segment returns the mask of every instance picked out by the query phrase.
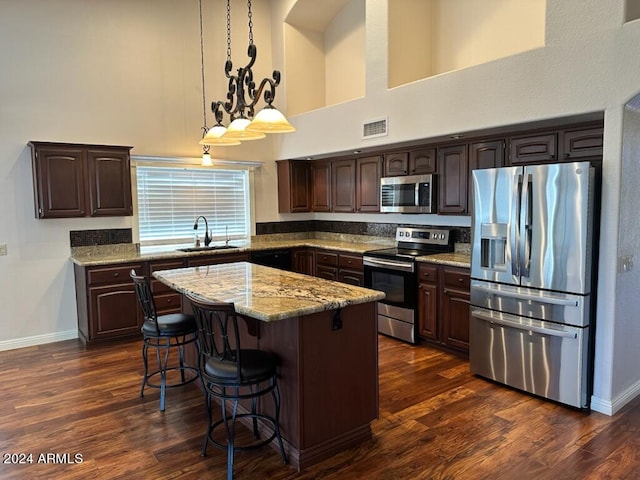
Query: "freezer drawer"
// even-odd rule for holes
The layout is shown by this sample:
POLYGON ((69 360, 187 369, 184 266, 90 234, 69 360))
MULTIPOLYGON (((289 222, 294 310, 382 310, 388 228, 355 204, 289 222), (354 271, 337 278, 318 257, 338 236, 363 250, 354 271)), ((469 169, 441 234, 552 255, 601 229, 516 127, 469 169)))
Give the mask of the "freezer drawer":
POLYGON ((529 319, 479 308, 472 308, 470 322, 470 366, 471 372, 515 388, 578 408, 588 408, 587 388, 588 384, 587 365, 589 327, 580 328, 529 319))

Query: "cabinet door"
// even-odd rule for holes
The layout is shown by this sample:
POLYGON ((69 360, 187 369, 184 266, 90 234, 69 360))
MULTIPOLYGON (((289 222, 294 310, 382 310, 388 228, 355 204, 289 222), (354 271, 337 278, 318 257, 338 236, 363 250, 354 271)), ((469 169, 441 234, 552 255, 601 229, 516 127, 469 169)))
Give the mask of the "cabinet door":
POLYGON ((300 273, 308 275, 314 275, 315 269, 314 254, 312 249, 301 249, 293 251, 293 257, 292 261, 293 265, 293 272, 300 273))
POLYGON ((380 212, 380 183, 382 164, 382 157, 378 156, 374 156, 357 159, 356 185, 357 203, 357 212, 380 212))
POLYGON ((469 351, 469 318, 470 310, 469 306, 470 302, 468 293, 448 288, 444 288, 442 298, 442 341, 448 345, 465 352, 469 351))
POLYGON ((286 160, 277 162, 278 204, 280 213, 306 212, 310 211, 311 200, 310 187, 310 166, 309 162, 298 160, 286 160))
POLYGON ((435 173, 437 170, 437 163, 436 148, 427 148, 425 149, 414 150, 409 152, 409 175, 428 174, 435 173))
POLYGON ((34 179, 35 213, 37 218, 58 218, 81 217, 86 216, 86 200, 84 163, 83 152, 82 148, 62 147, 41 147, 31 144, 32 150, 32 163, 34 179))
POLYGON ((364 276, 363 272, 355 271, 344 269, 340 269, 337 276, 337 280, 340 282, 356 286, 364 286, 364 276))
POLYGON ((312 193, 311 210, 321 212, 331 212, 331 163, 328 161, 316 161, 311 165, 312 179, 312 193))
POLYGON ((160 315, 172 313, 180 313, 182 310, 182 295, 175 291, 165 284, 155 279, 152 274, 156 271, 182 268, 186 265, 183 259, 177 259, 172 261, 155 261, 149 263, 149 272, 152 292, 154 296, 154 300, 156 305, 157 314, 160 315))
POLYGON ((130 283, 90 287, 89 292, 90 340, 95 340, 131 336, 139 334, 143 319, 138 303, 134 285, 130 283))
POLYGON ((481 142, 472 143, 470 148, 469 169, 472 170, 479 169, 498 168, 504 166, 505 141, 501 139, 500 140, 481 142))
POLYGON ((409 169, 409 154, 406 152, 397 152, 384 155, 384 166, 383 168, 385 177, 400 176, 408 175, 409 169))
POLYGON ((509 158, 512 165, 531 163, 541 163, 557 160, 557 133, 552 133, 529 136, 525 136, 511 137, 509 145, 509 158))
POLYGON ((586 129, 570 130, 562 132, 562 138, 563 158, 569 162, 575 159, 594 158, 601 158, 603 154, 603 128, 600 127, 586 129))
POLYGON ((337 280, 338 276, 338 268, 324 265, 320 265, 316 264, 315 276, 325 279, 330 280, 337 280))
POLYGON ((355 212, 356 208, 356 163, 355 159, 349 159, 347 160, 341 160, 332 162, 332 203, 334 212, 355 212))
POLYGON ((130 158, 128 150, 95 150, 89 149, 87 153, 87 159, 90 205, 90 216, 129 216, 133 214, 131 188, 130 158))
POLYGON ((438 172, 439 198, 438 213, 443 214, 467 214, 468 170, 467 144, 454 146, 445 147, 438 150, 438 172))
POLYGON ((419 336, 433 340, 438 340, 437 323, 437 314, 438 288, 436 284, 426 283, 420 282, 418 286, 418 320, 419 336))

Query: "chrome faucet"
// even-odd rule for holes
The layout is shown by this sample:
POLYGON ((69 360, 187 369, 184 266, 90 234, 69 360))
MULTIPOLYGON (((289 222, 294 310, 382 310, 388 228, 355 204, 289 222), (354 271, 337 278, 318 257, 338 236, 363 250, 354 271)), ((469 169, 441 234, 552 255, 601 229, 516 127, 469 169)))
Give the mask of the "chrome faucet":
POLYGON ((205 247, 209 246, 212 240, 208 227, 208 223, 206 217, 202 216, 198 216, 195 220, 194 226, 194 230, 198 230, 198 223, 200 218, 204 219, 205 224, 205 228, 204 243, 205 247))

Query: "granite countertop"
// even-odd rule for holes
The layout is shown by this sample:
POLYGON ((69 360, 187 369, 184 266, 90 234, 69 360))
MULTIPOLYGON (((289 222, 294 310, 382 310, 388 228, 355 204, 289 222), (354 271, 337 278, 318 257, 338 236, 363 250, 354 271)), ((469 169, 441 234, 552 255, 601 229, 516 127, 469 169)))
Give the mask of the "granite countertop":
POLYGON ((304 239, 258 239, 254 237, 248 241, 231 241, 232 248, 203 250, 194 252, 183 252, 176 249, 192 247, 194 245, 171 245, 147 247, 140 247, 136 244, 121 244, 83 247, 72 247, 71 261, 80 266, 94 266, 155 260, 229 254, 231 253, 284 248, 296 248, 303 247, 324 248, 359 254, 378 248, 383 248, 396 244, 388 239, 378 239, 374 236, 372 241, 345 239, 308 238, 304 239))
POLYGON ((463 252, 455 252, 453 253, 444 253, 422 256, 416 258, 417 261, 422 262, 439 264, 452 266, 466 268, 470 268, 471 258, 469 253, 463 252))
POLYGON ((212 301, 233 302, 239 314, 265 321, 273 321, 335 309, 355 304, 373 302, 384 298, 386 294, 382 292, 277 269, 244 262, 157 271, 153 273, 154 277, 181 293, 192 293, 212 301))

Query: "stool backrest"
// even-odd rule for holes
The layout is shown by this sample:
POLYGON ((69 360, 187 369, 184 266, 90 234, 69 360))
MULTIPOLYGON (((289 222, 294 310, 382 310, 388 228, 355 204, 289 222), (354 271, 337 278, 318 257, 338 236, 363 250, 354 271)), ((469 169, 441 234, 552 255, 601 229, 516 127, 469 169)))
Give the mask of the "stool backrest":
POLYGON ((156 307, 151 289, 150 284, 147 278, 136 274, 135 269, 130 270, 130 276, 133 280, 138 301, 142 309, 145 321, 153 323, 155 326, 158 337, 160 334, 157 319, 156 307))
MULTIPOLYGON (((202 298, 187 294, 187 298, 191 303, 197 325, 200 353, 200 370, 206 377, 205 365, 209 359, 227 364, 231 373, 235 369, 235 381, 240 384, 242 380, 241 369, 241 345, 236 311, 233 303, 215 302, 210 302, 202 298)), ((230 377, 225 380, 231 381, 230 377)))

